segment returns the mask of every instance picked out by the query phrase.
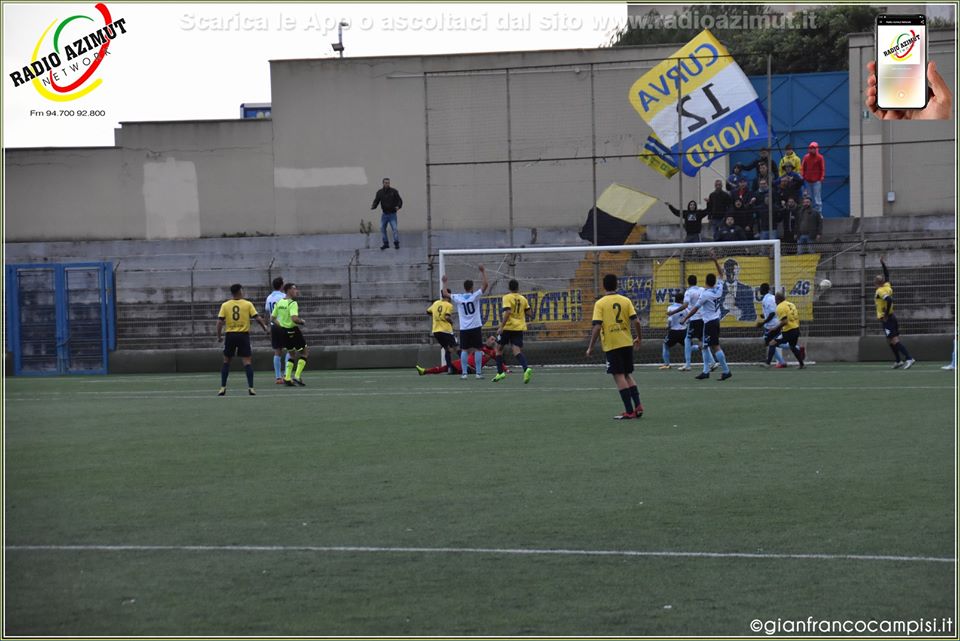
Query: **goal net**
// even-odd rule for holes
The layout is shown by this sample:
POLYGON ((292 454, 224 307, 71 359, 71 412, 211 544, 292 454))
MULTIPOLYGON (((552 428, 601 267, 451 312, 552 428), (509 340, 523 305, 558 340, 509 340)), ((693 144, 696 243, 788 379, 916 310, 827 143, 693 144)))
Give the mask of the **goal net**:
MULTIPOLYGON (((773 291, 785 285, 788 298, 800 308, 801 320, 810 316, 816 255, 788 257, 789 269, 785 271, 777 239, 720 243, 695 243, 523 248, 471 249, 447 249, 439 251, 440 276, 446 274, 453 293, 463 292, 464 281, 470 278, 478 289, 482 280, 477 266, 484 264, 490 285, 480 304, 485 337, 494 333, 502 319, 502 299, 512 278, 518 280, 520 293, 526 296, 534 314, 524 338, 524 350, 530 363, 545 365, 583 365, 603 363, 599 345, 590 359, 585 356, 595 302, 603 293, 602 281, 605 274, 617 274, 620 293, 632 299, 643 329, 643 341, 634 361, 641 365, 662 363, 662 344, 667 332, 667 307, 686 291, 688 277, 694 274, 702 287, 708 273, 717 273, 710 251, 714 251, 722 272, 718 277, 724 289, 721 344, 731 362, 759 362, 765 354, 756 322, 762 318, 760 285, 767 282, 773 291)), ((683 364, 683 344, 670 350, 671 364, 683 364)), ((702 362, 695 352, 693 362, 702 362)))

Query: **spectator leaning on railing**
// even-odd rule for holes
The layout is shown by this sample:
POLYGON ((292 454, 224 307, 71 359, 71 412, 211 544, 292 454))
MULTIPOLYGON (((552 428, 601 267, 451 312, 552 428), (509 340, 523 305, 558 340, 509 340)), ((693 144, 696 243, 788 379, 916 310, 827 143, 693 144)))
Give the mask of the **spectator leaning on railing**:
POLYGON ((718 231, 716 240, 721 242, 740 241, 747 240, 747 236, 743 229, 735 224, 735 220, 733 216, 727 216, 718 231))
POLYGON ((674 215, 683 219, 685 235, 684 242, 701 242, 702 221, 708 214, 708 210, 699 210, 695 200, 690 200, 685 211, 681 211, 670 204, 665 203, 674 215))

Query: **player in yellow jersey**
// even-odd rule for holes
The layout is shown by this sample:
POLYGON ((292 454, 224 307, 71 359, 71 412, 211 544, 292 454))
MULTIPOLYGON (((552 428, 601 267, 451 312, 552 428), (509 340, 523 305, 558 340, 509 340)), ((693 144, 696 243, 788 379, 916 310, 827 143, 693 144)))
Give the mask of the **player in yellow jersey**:
POLYGON ((640 418, 643 412, 637 385, 631 374, 634 370, 633 353, 634 347, 639 348, 642 335, 641 326, 634 305, 630 299, 617 293, 618 279, 614 274, 606 274, 603 279, 605 294, 594 304, 593 319, 593 327, 586 354, 589 358, 598 335, 607 361, 607 373, 612 374, 625 408, 625 412, 613 418, 618 419, 627 419, 640 418), (631 335, 631 323, 636 331, 636 338, 631 335))
POLYGON ((767 334, 771 338, 768 342, 768 349, 766 363, 769 367, 778 345, 789 344, 790 350, 798 360, 800 370, 805 367, 803 350, 797 347, 800 335, 800 326, 799 313, 795 305, 786 299, 783 291, 778 291, 775 296, 776 308, 776 316, 779 320, 778 325, 770 329, 767 334))
POLYGON ((496 361, 498 373, 493 377, 492 382, 498 382, 506 377, 503 358, 503 346, 510 344, 513 352, 524 372, 523 378, 524 384, 529 383, 533 373, 522 352, 523 344, 523 334, 527 327, 527 321, 532 319, 532 310, 527 299, 519 293, 519 282, 515 279, 511 279, 508 285, 509 293, 502 297, 502 319, 497 331, 496 361))
POLYGON ((306 386, 302 379, 302 373, 307 365, 308 350, 305 340, 299 328, 306 323, 299 317, 299 305, 297 300, 299 293, 298 287, 293 283, 286 283, 282 286, 286 296, 275 304, 271 314, 284 332, 284 347, 291 356, 291 360, 286 363, 284 381, 285 386, 293 387, 295 385, 306 386))
POLYGON ((426 311, 432 321, 432 334, 443 349, 443 364, 448 374, 455 374, 453 352, 456 348, 457 343, 453 333, 452 316, 454 309, 449 293, 446 289, 442 289, 441 298, 436 300, 426 311))
POLYGON ((249 335, 250 319, 255 319, 267 334, 269 330, 253 305, 243 297, 243 290, 241 284, 233 284, 230 288, 232 298, 222 303, 218 315, 216 330, 218 342, 224 340, 223 330, 226 326, 226 336, 223 352, 224 359, 221 369, 221 386, 217 396, 225 396, 231 360, 235 355, 239 355, 243 362, 248 384, 248 395, 255 395, 253 379, 254 374, 251 362, 252 353, 249 335))
POLYGON ((893 288, 890 282, 889 272, 882 255, 880 259, 883 275, 875 275, 875 301, 877 318, 881 321, 883 331, 888 340, 891 350, 896 358, 892 369, 909 369, 915 362, 900 339, 898 322, 893 312, 894 307, 893 288), (901 363, 901 353, 905 360, 901 363))

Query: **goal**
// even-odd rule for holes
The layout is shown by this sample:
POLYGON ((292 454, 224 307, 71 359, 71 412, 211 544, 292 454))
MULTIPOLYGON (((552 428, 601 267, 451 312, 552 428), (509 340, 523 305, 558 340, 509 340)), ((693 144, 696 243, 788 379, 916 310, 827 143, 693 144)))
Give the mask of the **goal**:
MULTIPOLYGON (((792 264, 784 274, 779 239, 717 243, 682 243, 597 246, 530 247, 439 250, 439 276, 447 275, 452 292, 462 292, 464 280, 471 279, 478 288, 482 279, 477 266, 485 265, 490 287, 481 299, 480 307, 485 335, 494 333, 502 319, 501 301, 511 279, 517 279, 521 293, 529 299, 534 318, 528 325, 524 350, 532 364, 576 366, 602 363, 602 356, 585 357, 585 348, 589 337, 594 302, 603 295, 602 278, 608 272, 619 276, 619 292, 632 300, 643 328, 643 341, 635 359, 637 363, 661 363, 661 346, 667 328, 666 311, 676 295, 686 291, 688 276, 695 275, 702 287, 708 274, 717 272, 709 251, 715 253, 722 272, 718 277, 724 288, 722 315, 722 343, 730 361, 757 362, 763 358, 764 351, 756 324, 761 317, 759 288, 762 283, 768 283, 774 292, 786 282, 788 295, 800 308, 802 318, 809 313, 809 305, 798 294, 802 293, 804 269, 792 264)), ((674 347, 670 362, 683 363, 682 347, 674 347)), ((816 268, 816 258, 799 261, 814 266, 806 280, 808 290, 816 268)))

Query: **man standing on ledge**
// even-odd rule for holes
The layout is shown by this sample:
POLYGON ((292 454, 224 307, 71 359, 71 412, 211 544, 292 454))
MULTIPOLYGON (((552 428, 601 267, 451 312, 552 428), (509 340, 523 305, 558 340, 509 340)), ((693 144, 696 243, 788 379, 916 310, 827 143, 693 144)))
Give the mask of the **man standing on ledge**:
POLYGON ((383 178, 382 187, 376 194, 371 209, 375 209, 379 203, 382 209, 381 224, 382 244, 381 251, 389 247, 389 242, 387 234, 387 226, 389 225, 392 229, 394 244, 395 249, 399 249, 399 237, 397 225, 397 212, 403 205, 403 201, 397 189, 390 187, 390 178, 383 178))

